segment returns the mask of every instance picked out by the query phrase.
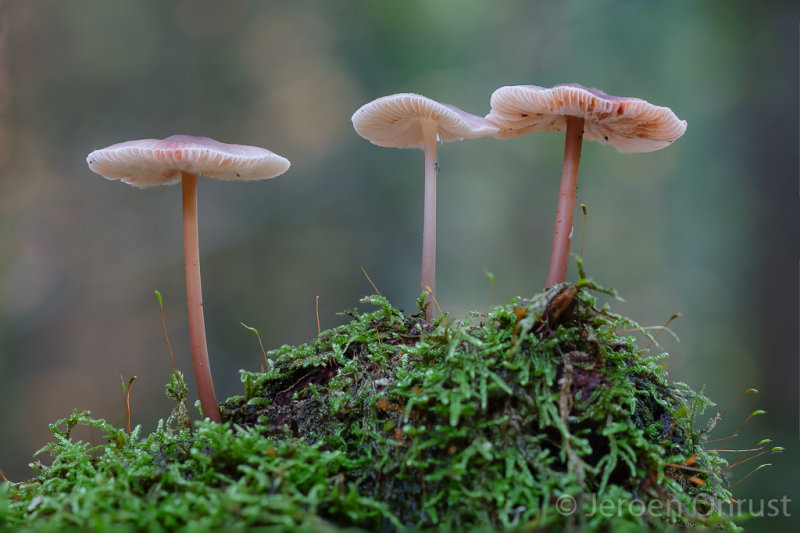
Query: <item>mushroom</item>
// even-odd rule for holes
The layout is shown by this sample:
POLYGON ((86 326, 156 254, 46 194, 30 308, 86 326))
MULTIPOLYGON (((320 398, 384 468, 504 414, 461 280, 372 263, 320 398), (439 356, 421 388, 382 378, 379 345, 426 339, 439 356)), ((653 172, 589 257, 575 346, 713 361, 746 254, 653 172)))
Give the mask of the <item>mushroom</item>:
POLYGON ((436 141, 446 142, 471 138, 494 136, 500 131, 497 127, 484 118, 466 112, 452 105, 443 104, 418 94, 400 93, 379 98, 366 104, 356 111, 352 117, 354 128, 359 135, 378 146, 397 148, 423 148, 425 158, 425 172, 422 258, 421 269, 421 290, 429 293, 426 299, 426 318, 430 320, 434 317, 431 302, 435 289, 436 211, 436 179, 438 166, 436 160, 436 141))
POLYGON ((265 149, 256 147, 222 143, 209 138, 184 135, 175 135, 162 139, 146 139, 124 142, 91 152, 86 159, 91 171, 111 180, 116 179, 139 188, 182 183, 184 247, 188 314, 194 372, 203 416, 217 422, 221 420, 210 371, 204 322, 199 257, 196 184, 198 174, 217 179, 246 181, 271 178, 286 172, 290 165, 288 160, 265 149))
POLYGON ((550 264, 545 287, 550 287, 566 280, 577 186, 577 180, 582 138, 613 146, 620 152, 651 152, 665 147, 685 133, 687 123, 679 119, 669 108, 657 106, 637 98, 612 96, 594 88, 587 88, 577 84, 564 84, 548 88, 530 85, 500 87, 491 95, 491 112, 485 117, 501 129, 495 138, 508 139, 535 132, 567 130, 559 198, 550 264))

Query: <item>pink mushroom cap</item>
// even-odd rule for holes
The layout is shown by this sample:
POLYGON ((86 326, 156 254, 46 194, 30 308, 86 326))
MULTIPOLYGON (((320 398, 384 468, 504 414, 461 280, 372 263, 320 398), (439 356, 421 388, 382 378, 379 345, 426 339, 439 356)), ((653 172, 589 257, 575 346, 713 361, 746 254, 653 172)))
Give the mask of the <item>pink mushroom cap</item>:
POLYGON ((183 172, 224 180, 238 180, 245 181, 267 179, 283 174, 291 166, 288 160, 264 148, 234 144, 225 144, 210 138, 185 135, 173 135, 164 139, 142 139, 119 143, 91 152, 86 159, 91 170, 108 179, 118 179, 128 184, 141 188, 179 183, 183 172))
POLYGON ((444 104, 415 93, 400 93, 379 98, 368 103, 357 110, 352 117, 354 128, 360 136, 379 146, 395 148, 423 148, 422 121, 436 122, 438 142, 449 142, 467 138, 490 137, 496 135, 500 130, 483 117, 476 116, 449 104, 444 104))
POLYGON ((663 149, 685 133, 686 122, 678 118, 669 108, 654 105, 638 98, 611 96, 596 88, 587 88, 577 84, 564 84, 548 88, 531 85, 508 86, 497 89, 491 96, 491 112, 485 117, 501 129, 495 138, 508 139, 535 132, 562 131, 566 129, 566 116, 574 116, 585 120, 583 138, 612 146, 621 152, 647 152, 663 149))

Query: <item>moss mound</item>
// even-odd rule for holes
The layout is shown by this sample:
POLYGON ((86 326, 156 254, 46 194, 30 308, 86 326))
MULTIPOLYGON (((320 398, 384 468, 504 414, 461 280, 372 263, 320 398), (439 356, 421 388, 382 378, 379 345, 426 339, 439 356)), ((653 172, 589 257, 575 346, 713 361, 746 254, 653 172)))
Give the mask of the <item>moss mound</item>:
POLYGON ((669 383, 660 361, 665 355, 650 356, 620 331, 638 327, 595 301, 600 288, 584 278, 576 284, 558 286, 532 299, 517 299, 463 322, 425 322, 423 313, 407 317, 378 295, 363 300, 378 307, 371 313, 350 312, 352 322, 324 332, 310 344, 273 350, 274 363, 266 373, 241 372, 245 393, 222 404, 223 424, 189 423, 185 409, 186 392, 180 374, 173 374, 167 389, 179 406, 150 436, 142 437, 138 428, 131 435, 85 413, 75 413, 51 426, 55 440, 40 451, 54 456, 51 465, 39 465, 36 479, 0 485, 0 525, 53 531, 69 528, 152 530, 275 527, 279 530, 318 531, 357 528, 386 531, 434 527, 439 530, 560 530, 571 526, 592 532, 695 527, 736 528, 730 518, 714 510, 730 498, 722 471, 726 463, 714 452, 703 450, 704 432, 694 429, 694 417, 711 402, 682 383, 669 383), (108 443, 95 446, 70 438, 75 425, 89 425, 103 432, 108 443))

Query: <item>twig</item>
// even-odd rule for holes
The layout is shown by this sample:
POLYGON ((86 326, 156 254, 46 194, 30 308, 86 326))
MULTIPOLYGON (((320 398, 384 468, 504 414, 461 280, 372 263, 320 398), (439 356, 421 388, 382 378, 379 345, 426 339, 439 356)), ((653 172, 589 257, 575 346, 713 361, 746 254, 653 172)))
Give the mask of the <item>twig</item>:
POLYGON ((380 291, 373 282, 367 273, 363 266, 359 265, 364 275, 369 282, 371 284, 377 295, 382 296, 381 292, 380 291))
POLYGON ((322 334, 321 333, 320 321, 319 316, 319 296, 315 296, 315 306, 316 318, 318 330, 318 335, 322 334))

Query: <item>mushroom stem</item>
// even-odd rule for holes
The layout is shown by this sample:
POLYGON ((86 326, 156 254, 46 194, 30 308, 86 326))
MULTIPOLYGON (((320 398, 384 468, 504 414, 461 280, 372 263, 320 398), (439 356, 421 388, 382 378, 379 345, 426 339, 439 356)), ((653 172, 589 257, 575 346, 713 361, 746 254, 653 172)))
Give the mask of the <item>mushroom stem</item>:
POLYGON ((182 184, 184 246, 187 299, 188 316, 194 373, 203 416, 221 424, 221 417, 214 390, 210 369, 204 322, 200 268, 197 211, 197 175, 181 171, 182 184))
POLYGON ((423 142, 425 162, 424 209, 421 275, 421 292, 430 289, 425 301, 426 307, 426 320, 431 321, 433 317, 433 311, 432 298, 435 292, 436 219, 436 146, 438 127, 436 122, 432 120, 422 120, 421 125, 423 136, 423 142))
POLYGON ((569 262, 569 254, 577 190, 577 181, 585 119, 567 115, 566 120, 566 137, 560 189, 550 264, 545 287, 551 287, 565 281, 569 262))

